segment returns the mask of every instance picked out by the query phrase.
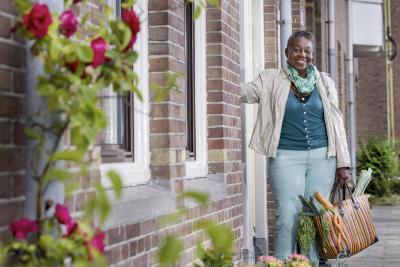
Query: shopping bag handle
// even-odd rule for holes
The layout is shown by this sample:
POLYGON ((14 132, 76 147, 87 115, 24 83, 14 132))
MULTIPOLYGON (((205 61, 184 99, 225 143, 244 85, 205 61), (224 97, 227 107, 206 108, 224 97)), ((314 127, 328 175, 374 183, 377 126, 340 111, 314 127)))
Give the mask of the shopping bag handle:
POLYGON ((345 194, 346 190, 347 190, 351 199, 353 203, 353 207, 356 209, 360 208, 359 207, 359 205, 355 199, 348 184, 349 182, 342 184, 341 185, 340 181, 335 181, 333 188, 330 195, 330 202, 332 203, 334 202, 334 198, 336 194, 337 190, 339 193, 339 202, 337 203, 339 212, 339 213, 342 217, 344 214, 344 212, 342 208, 342 203, 345 199, 345 194))

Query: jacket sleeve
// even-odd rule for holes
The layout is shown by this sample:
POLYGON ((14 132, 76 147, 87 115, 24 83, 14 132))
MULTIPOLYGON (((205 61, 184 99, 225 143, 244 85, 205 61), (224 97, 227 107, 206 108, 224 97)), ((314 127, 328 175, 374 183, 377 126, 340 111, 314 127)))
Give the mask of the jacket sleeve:
POLYGON ((343 121, 343 115, 338 106, 338 96, 334 81, 329 77, 327 77, 327 74, 322 74, 322 78, 324 82, 325 87, 327 87, 328 94, 328 98, 330 103, 330 107, 331 115, 335 136, 335 142, 337 158, 337 168, 344 167, 350 167, 350 157, 349 153, 347 140, 346 133, 343 121))
POLYGON ((253 81, 243 84, 241 84, 241 102, 246 103, 252 104, 253 103, 259 103, 262 91, 266 83, 265 78, 265 71, 262 71, 253 81))

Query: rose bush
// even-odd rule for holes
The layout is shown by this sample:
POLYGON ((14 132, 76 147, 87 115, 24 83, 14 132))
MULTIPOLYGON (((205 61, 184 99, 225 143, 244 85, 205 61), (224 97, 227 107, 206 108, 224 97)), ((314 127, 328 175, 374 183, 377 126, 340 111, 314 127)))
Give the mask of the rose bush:
POLYGON ((311 263, 307 257, 299 254, 294 253, 290 255, 286 261, 283 261, 278 259, 273 256, 259 256, 258 261, 264 265, 266 267, 312 267, 311 263))
POLYGON ((24 15, 22 21, 22 25, 36 38, 40 39, 44 37, 47 33, 49 27, 52 22, 52 17, 47 5, 38 3, 35 3, 32 8, 28 13, 24 15))
MULTIPOLYGON (((37 207, 45 207, 36 209, 36 220, 23 218, 12 222, 9 227, 14 240, 1 249, 0 266, 108 266, 103 254, 105 249, 104 239, 106 235, 100 229, 111 209, 105 189, 100 182, 93 185, 97 193, 88 199, 86 208, 80 218, 73 218, 67 207, 50 199, 42 199, 45 188, 53 181, 65 181, 77 175, 85 174, 87 166, 97 159, 92 157, 92 149, 96 149, 96 138, 106 125, 106 118, 101 108, 99 94, 102 89, 112 86, 114 91, 120 95, 132 92, 141 97, 140 92, 137 87, 138 78, 132 68, 137 58, 137 53, 132 49, 140 29, 140 21, 133 8, 134 0, 124 1, 123 11, 124 19, 107 20, 102 24, 87 23, 91 16, 90 12, 79 18, 75 13, 71 5, 82 4, 85 0, 65 1, 64 10, 61 14, 51 13, 47 5, 25 0, 14 0, 19 13, 14 30, 29 42, 32 54, 43 61, 44 73, 37 77, 37 93, 47 105, 47 110, 42 110, 27 119, 26 133, 33 145, 31 166, 45 166, 32 171, 32 179, 37 185, 37 207), (80 171, 73 173, 63 166, 62 162, 73 162, 75 166, 82 167, 80 171), (68 132, 70 145, 61 149, 63 137, 68 132), (82 28, 85 33, 78 31, 82 28)), ((117 197, 121 192, 121 180, 115 172, 110 171, 108 175, 117 197)), ((108 7, 100 1, 101 9, 107 11, 108 7)))
POLYGON ((68 11, 64 11, 60 16, 60 20, 61 24, 60 25, 61 33, 68 37, 72 36, 77 30, 78 28, 78 21, 76 16, 72 10, 66 10, 68 11))

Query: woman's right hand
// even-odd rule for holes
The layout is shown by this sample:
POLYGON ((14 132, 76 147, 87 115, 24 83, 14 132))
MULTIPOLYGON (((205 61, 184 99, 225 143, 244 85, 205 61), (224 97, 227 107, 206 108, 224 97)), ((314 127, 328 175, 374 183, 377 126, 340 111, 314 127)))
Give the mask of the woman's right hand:
POLYGON ((336 181, 339 181, 342 185, 348 182, 348 181, 351 177, 350 173, 350 169, 351 168, 347 167, 336 168, 336 178, 335 176, 336 181))

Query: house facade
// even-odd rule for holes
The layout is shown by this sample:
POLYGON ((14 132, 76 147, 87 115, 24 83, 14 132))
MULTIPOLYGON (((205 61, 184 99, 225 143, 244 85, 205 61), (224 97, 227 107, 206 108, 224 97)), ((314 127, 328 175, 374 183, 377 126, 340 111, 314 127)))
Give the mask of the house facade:
MULTIPOLYGON (((348 1, 316 0, 251 0, 221 0, 220 7, 208 6, 195 21, 191 3, 181 0, 138 0, 136 6, 141 22, 141 29, 135 48, 140 54, 134 67, 140 78, 139 87, 143 96, 142 102, 134 96, 121 102, 109 89, 105 89, 102 105, 110 124, 100 136, 98 148, 101 158, 90 166, 88 175, 78 176, 73 180, 79 187, 68 195, 61 185, 54 185, 53 195, 66 203, 74 215, 79 216, 86 201, 93 192, 93 185, 99 181, 108 186, 104 174, 110 169, 118 171, 123 179, 122 199, 112 202, 113 210, 106 224, 107 257, 114 266, 157 266, 157 254, 159 243, 167 233, 175 233, 184 240, 184 251, 178 266, 190 266, 196 259, 196 240, 204 240, 204 235, 193 227, 197 220, 206 218, 231 227, 235 236, 235 262, 252 262, 257 255, 273 254, 275 205, 266 177, 267 162, 265 157, 247 148, 257 113, 257 105, 244 105, 240 103, 240 84, 251 80, 265 68, 277 68, 281 66, 286 42, 282 37, 284 33, 302 29, 312 31, 316 36, 315 63, 319 70, 331 73, 337 84, 340 108, 345 116, 346 125, 350 125, 351 102, 349 106, 348 81, 348 1), (159 218, 171 213, 177 208, 176 195, 188 190, 204 191, 210 195, 210 201, 207 208, 186 202, 189 212, 188 218, 176 224, 159 225, 159 218), (150 89, 154 84, 165 85, 175 73, 185 74, 176 78, 177 89, 170 91, 160 102, 150 89)), ((31 99, 28 95, 33 90, 26 78, 33 71, 24 42, 8 30, 15 24, 16 13, 11 0, 1 0, 0 6, 0 239, 10 238, 7 225, 11 220, 32 214, 32 196, 34 192, 26 172, 29 145, 23 133, 25 118, 31 99)), ((358 138, 379 124, 377 133, 386 135, 388 118, 385 106, 390 100, 386 93, 386 79, 385 54, 374 54, 376 58, 370 58, 368 52, 362 57, 354 59, 356 124, 358 138)), ((97 0, 92 0, 74 7, 79 15, 89 10, 93 12, 92 23, 103 16, 97 0)), ((120 16, 121 0, 107 0, 108 5, 116 10, 115 16, 120 16)), ((394 105, 394 127, 397 138, 400 133, 400 118, 394 105)), ((394 85, 398 82, 398 69, 395 65, 397 58, 392 61, 394 85)), ((399 37, 399 26, 392 20, 393 38, 399 37)), ((392 16, 399 13, 398 3, 392 0, 392 16)), ((393 99, 400 102, 400 91, 393 86, 393 99)), ((375 4, 384 9, 383 1, 371 1, 375 4)))

